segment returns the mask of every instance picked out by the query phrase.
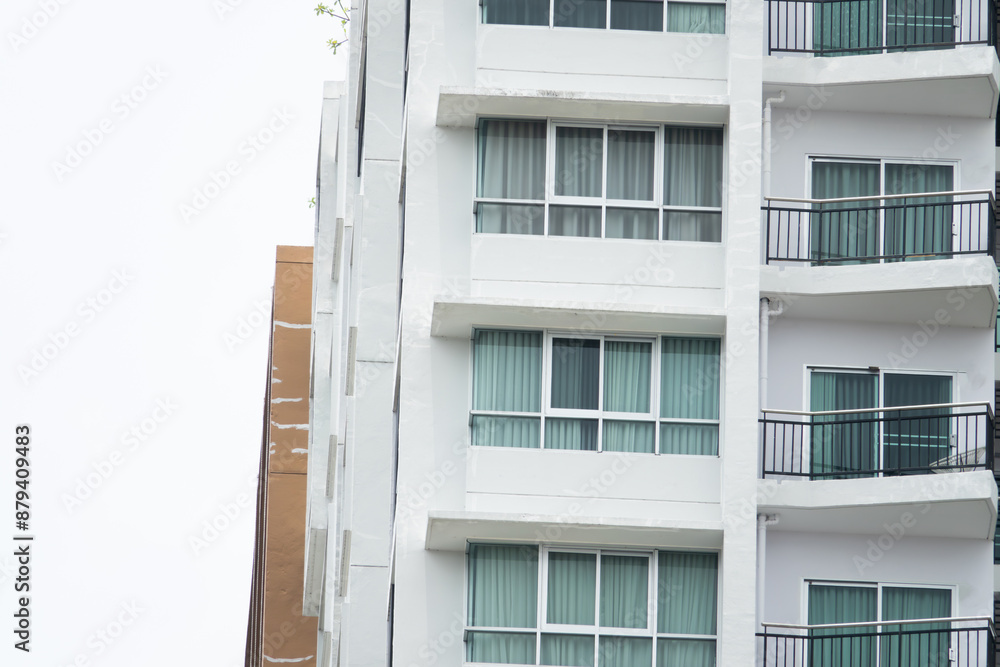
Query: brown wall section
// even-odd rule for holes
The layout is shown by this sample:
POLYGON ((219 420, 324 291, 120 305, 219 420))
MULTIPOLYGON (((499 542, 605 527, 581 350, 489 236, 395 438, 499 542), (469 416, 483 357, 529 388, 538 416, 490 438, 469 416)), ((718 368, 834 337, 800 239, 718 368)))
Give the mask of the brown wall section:
POLYGON ((268 394, 265 412, 265 431, 258 499, 258 524, 246 659, 246 667, 261 667, 275 664, 264 659, 295 660, 296 667, 316 667, 317 618, 302 616, 307 485, 307 465, 312 295, 312 248, 279 246, 277 252, 268 376, 268 394))

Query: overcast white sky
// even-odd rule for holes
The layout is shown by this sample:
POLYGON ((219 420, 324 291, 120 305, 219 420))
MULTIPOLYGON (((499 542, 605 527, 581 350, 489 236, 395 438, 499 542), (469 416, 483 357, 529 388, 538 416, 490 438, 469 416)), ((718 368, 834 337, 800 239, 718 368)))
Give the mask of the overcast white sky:
POLYGON ((343 78, 346 49, 335 59, 325 40, 340 33, 339 22, 314 16, 315 0, 176 0, 166 3, 106 0, 4 0, 0 15, 0 288, 3 307, 0 334, 0 664, 39 667, 93 666, 242 665, 249 593, 256 474, 261 439, 268 327, 251 325, 267 319, 276 245, 311 245, 316 161, 323 80, 343 78), (31 653, 15 650, 15 534, 34 534, 30 575, 31 653), (30 424, 30 530, 15 529, 15 427, 30 424), (229 526, 213 536, 204 523, 229 526))

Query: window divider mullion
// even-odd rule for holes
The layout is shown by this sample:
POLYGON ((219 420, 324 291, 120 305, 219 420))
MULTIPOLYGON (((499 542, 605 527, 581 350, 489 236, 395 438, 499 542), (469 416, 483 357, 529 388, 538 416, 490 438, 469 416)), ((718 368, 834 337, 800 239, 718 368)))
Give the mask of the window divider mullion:
POLYGON ((604 375, 605 367, 606 343, 605 339, 602 335, 600 338, 599 357, 598 394, 598 400, 597 451, 602 453, 603 449, 603 436, 604 416, 606 405, 604 391, 604 375))

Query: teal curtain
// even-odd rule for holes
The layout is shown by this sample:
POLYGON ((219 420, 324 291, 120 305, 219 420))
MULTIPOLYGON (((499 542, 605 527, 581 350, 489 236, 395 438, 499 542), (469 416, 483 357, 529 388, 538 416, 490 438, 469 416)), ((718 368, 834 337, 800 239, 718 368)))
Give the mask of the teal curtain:
POLYGON ((707 635, 716 635, 717 625, 718 555, 714 553, 661 552, 659 556, 657 601, 658 615, 658 632, 663 633, 707 635))
POLYGON ((639 342, 606 340, 605 345, 604 388, 604 410, 611 412, 650 413, 651 372, 652 342, 639 342))
POLYGON ((483 24, 536 25, 549 26, 549 0, 483 0, 483 24))
POLYGON ((601 626, 613 628, 647 628, 649 561, 648 557, 602 555, 601 560, 599 615, 601 626))
MULTIPOLYGON (((469 546, 468 563, 469 580, 468 626, 479 627, 532 628, 537 627, 537 613, 538 549, 531 546, 480 545, 474 544, 469 546)), ((535 655, 535 634, 471 632, 468 641, 468 659, 473 662, 490 662, 524 664, 533 664, 535 655)))
POLYGON ((658 236, 658 211, 654 209, 642 209, 608 208, 606 212, 605 238, 656 240, 658 236))
POLYGON ((603 451, 638 453, 655 453, 655 424, 651 422, 640 422, 604 420, 602 447, 603 451))
MULTIPOLYGON (((809 667, 876 667, 876 650, 877 642, 875 636, 858 636, 878 631, 875 625, 856 628, 810 630, 809 667)), ((809 586, 808 613, 809 625, 877 621, 877 588, 871 587, 828 586, 813 584, 809 586)))
MULTIPOLYGON (((878 200, 866 202, 849 202, 817 205, 810 218, 811 240, 811 258, 819 263, 851 264, 878 261, 877 259, 855 259, 877 257, 879 253, 879 225, 878 200)), ((872 196, 880 195, 880 165, 876 163, 817 162, 812 163, 812 198, 821 199, 872 196)), ((820 3, 816 8, 825 7, 828 3, 820 3)))
POLYGON ((836 56, 880 53, 882 45, 882 4, 880 0, 828 0, 813 4, 813 49, 821 56, 836 56))
MULTIPOLYGON (((813 479, 841 479, 873 476, 878 468, 878 413, 858 413, 845 415, 813 416, 811 430, 811 473, 813 479)), ((810 394, 812 411, 846 410, 878 407, 878 375, 869 373, 840 373, 813 371, 811 375, 810 394)))
POLYGON ((668 6, 667 31, 672 32, 722 34, 725 32, 725 4, 719 3, 690 3, 670 2, 668 6))
POLYGON ((670 419, 693 419, 718 420, 720 416, 720 339, 681 338, 662 337, 661 364, 660 453, 718 455, 718 424, 671 423, 670 419))
POLYGON ((711 641, 684 639, 661 639, 657 642, 657 656, 656 667, 716 667, 716 649, 715 640, 711 641))
POLYGON ((595 636, 565 635, 549 635, 543 634, 541 640, 541 664, 549 666, 593 667, 594 662, 595 636))
POLYGON ((556 0, 554 7, 554 16, 553 25, 559 27, 594 28, 604 29, 607 25, 606 14, 607 9, 606 0, 556 0))
MULTIPOLYGON (((473 410, 522 412, 541 412, 542 360, 542 336, 541 332, 478 330, 474 334, 473 377, 473 410)), ((477 415, 473 417, 472 444, 476 446, 539 447, 540 417, 510 417, 477 415)))
MULTIPOLYGON (((654 202, 655 133, 647 131, 608 130, 607 199, 654 202)), ((658 212, 653 209, 608 208, 605 237, 653 240, 657 238, 658 212)), ((656 4, 643 0, 633 4, 644 5, 656 4)), ((613 17, 616 3, 612 3, 613 17)))
MULTIPOLYGON (((545 180, 546 123, 542 121, 508 121, 484 119, 479 122, 477 162, 477 196, 486 198, 544 200, 545 180)), ((477 208, 477 231, 487 233, 541 234, 544 230, 544 207, 512 204, 479 204, 477 208)))
MULTIPOLYGON (((893 412, 885 412, 884 466, 887 471, 914 468, 908 474, 924 474, 930 471, 929 465, 952 454, 950 409, 946 408, 893 412)), ((952 403, 952 377, 945 376, 885 373, 885 407, 941 404, 952 403)))
MULTIPOLYGON (((921 667, 927 665, 949 665, 949 634, 950 624, 946 622, 905 625, 888 625, 883 628, 885 634, 880 643, 880 667, 921 667)), ((938 589, 902 588, 883 587, 882 621, 945 618, 951 617, 951 591, 938 589)))
MULTIPOLYGON (((548 623, 574 625, 595 625, 597 560, 596 554, 550 552, 548 558, 548 587, 546 618, 548 623)), ((591 654, 593 651, 593 642, 591 641, 591 654)))
MULTIPOLYGON (((679 207, 722 207, 723 165, 722 130, 717 128, 676 128, 665 127, 663 200, 664 206, 679 207)), ((676 240, 716 242, 721 240, 721 214, 712 212, 664 210, 663 240, 676 240)))
POLYGON ((601 636, 599 644, 599 650, 598 663, 599 667, 643 667, 652 663, 652 638, 616 637, 601 636))
MULTIPOLYGON (((555 408, 599 410, 600 341, 588 339, 571 339, 555 338, 552 343, 551 407, 555 408)), ((576 419, 548 418, 546 422, 545 448, 597 451, 598 420, 594 419, 576 419)))
POLYGON ((611 0, 611 29, 650 31, 663 31, 663 0, 611 0))
POLYGON ((886 41, 889 52, 927 50, 955 47, 947 44, 957 41, 953 21, 956 11, 954 0, 887 0, 887 12, 886 41), (922 45, 917 48, 912 45, 922 45))
POLYGON ((550 418, 545 420, 545 449, 552 449, 588 451, 598 451, 598 420, 594 419, 550 418))
POLYGON ((555 196, 601 197, 602 193, 604 137, 602 128, 592 128, 560 126, 556 128, 555 161, 555 196))
POLYGON ((601 209, 596 207, 561 206, 551 205, 549 209, 549 235, 554 236, 588 237, 595 238, 601 237, 601 209))
MULTIPOLYGON (((887 206, 899 206, 903 208, 887 209, 885 215, 885 255, 906 255, 908 260, 930 259, 940 255, 948 256, 952 249, 953 197, 948 196, 934 197, 920 197, 886 201, 887 206)), ((928 192, 945 192, 953 190, 953 168, 945 165, 886 164, 885 183, 886 195, 928 192)))

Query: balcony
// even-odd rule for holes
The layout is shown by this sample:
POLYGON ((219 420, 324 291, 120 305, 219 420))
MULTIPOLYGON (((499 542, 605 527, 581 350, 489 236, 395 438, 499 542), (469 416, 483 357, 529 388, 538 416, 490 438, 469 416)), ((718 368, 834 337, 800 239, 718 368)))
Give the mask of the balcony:
POLYGON ((766 243, 765 264, 788 262, 808 266, 835 266, 952 258, 966 255, 995 256, 995 198, 990 190, 963 191, 885 195, 829 199, 815 199, 768 197, 762 209, 766 243))
POLYGON ((861 0, 768 0, 768 54, 787 53, 811 54, 817 56, 840 56, 948 49, 963 45, 995 45, 996 19, 994 0, 935 0, 920 2, 861 0))
POLYGON ((762 476, 816 480, 835 480, 993 470, 994 442, 993 413, 988 402, 958 403, 826 411, 764 410, 760 423, 762 449, 762 476))
POLYGON ((758 641, 756 663, 757 667, 789 667, 794 666, 829 667, 924 667, 937 665, 953 667, 995 667, 995 630, 992 618, 983 616, 811 625, 764 623, 764 632, 757 633, 758 641))

